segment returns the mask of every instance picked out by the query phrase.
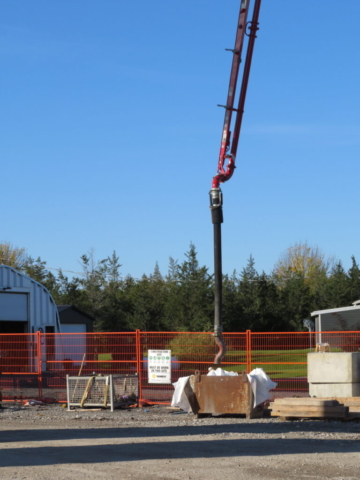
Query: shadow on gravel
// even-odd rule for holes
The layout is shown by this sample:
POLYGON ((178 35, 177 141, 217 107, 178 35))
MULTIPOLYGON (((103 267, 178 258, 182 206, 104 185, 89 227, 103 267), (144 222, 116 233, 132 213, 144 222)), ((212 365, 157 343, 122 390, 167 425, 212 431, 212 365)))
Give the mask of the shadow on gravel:
MULTIPOLYGON (((359 452, 359 441, 345 440, 341 442, 334 440, 278 439, 238 439, 210 440, 204 441, 165 441, 156 442, 156 440, 138 443, 56 446, 32 447, 3 449, 0 453, 0 467, 9 467, 41 466, 80 463, 85 464, 140 461, 145 460, 158 460, 210 458, 212 459, 220 457, 226 458, 248 456, 263 457, 273 455, 307 454, 337 452, 359 452)), ((19 440, 25 440, 19 431, 19 440)))
POLYGON ((349 423, 325 421, 311 422, 296 422, 262 423, 254 421, 247 423, 212 425, 205 425, 197 424, 193 425, 175 426, 138 427, 134 421, 134 427, 81 428, 81 419, 72 421, 78 425, 78 428, 48 429, 2 430, 0 437, 0 446, 2 442, 6 443, 22 441, 30 442, 35 441, 85 439, 103 439, 140 438, 170 437, 223 434, 231 433, 238 434, 262 434, 273 435, 284 434, 294 432, 319 432, 330 433, 334 432, 339 433, 360 432, 360 423, 356 422, 349 423))

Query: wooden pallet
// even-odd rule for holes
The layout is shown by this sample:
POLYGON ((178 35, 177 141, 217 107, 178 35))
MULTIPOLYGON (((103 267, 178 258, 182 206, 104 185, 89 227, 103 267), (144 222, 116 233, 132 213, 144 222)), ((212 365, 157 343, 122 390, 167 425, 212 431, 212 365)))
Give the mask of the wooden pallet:
POLYGON ((350 408, 340 403, 337 399, 328 399, 308 398, 304 398, 291 398, 275 399, 275 401, 270 403, 269 408, 271 411, 271 416, 275 417, 276 416, 284 419, 301 418, 338 418, 345 419, 350 408))

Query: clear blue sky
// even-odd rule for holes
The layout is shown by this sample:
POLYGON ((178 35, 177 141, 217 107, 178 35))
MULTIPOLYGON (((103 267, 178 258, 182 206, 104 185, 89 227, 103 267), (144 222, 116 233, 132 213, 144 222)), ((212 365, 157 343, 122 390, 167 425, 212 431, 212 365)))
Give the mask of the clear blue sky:
MULTIPOLYGON (((122 264, 122 273, 139 277, 152 272, 157 260, 163 274, 167 273, 169 256, 182 261, 191 241, 196 245, 200 263, 213 271, 213 243, 208 194, 216 169, 224 111, 215 105, 225 103, 232 55, 223 49, 233 47, 240 0, 76 0, 0 0, 1 41, 0 46, 0 128, 1 191, 3 202, 0 240, 10 242, 47 261, 49 267, 79 271, 79 257, 93 248, 98 261, 116 250, 122 264)), ((281 252, 296 242, 305 241, 342 260, 347 269, 353 254, 360 260, 358 208, 359 200, 360 154, 359 35, 360 1, 317 0, 313 1, 263 0, 235 174, 224 187, 223 272, 241 271, 252 253, 258 270, 270 273, 281 252)))

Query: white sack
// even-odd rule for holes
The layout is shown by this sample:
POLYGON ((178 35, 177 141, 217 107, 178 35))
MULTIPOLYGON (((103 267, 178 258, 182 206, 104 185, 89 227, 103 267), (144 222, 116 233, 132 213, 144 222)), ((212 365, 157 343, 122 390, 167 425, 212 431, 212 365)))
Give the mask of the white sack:
POLYGON ((185 411, 189 413, 190 412, 192 411, 186 395, 184 391, 185 386, 190 377, 188 376, 186 377, 180 377, 177 382, 173 383, 174 388, 175 388, 172 399, 171 406, 174 407, 178 407, 185 411))
POLYGON ((215 370, 214 371, 211 367, 207 376, 238 376, 238 372, 226 371, 221 368, 218 368, 215 370))
POLYGON ((254 401, 254 409, 258 405, 262 403, 270 398, 270 390, 275 388, 277 385, 277 383, 272 381, 264 371, 264 370, 260 368, 256 368, 247 375, 253 391, 254 401))

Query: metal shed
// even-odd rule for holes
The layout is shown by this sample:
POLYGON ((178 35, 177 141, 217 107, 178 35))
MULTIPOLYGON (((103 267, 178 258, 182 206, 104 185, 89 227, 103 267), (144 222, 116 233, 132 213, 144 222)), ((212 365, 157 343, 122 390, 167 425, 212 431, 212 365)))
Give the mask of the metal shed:
POLYGON ((315 332, 328 331, 355 331, 360 330, 360 306, 355 301, 353 306, 330 309, 311 312, 311 316, 315 318, 315 332))
POLYGON ((49 291, 41 284, 22 273, 7 265, 0 265, 0 333, 34 333, 39 330, 45 333, 61 333, 58 309, 49 291))
POLYGON ((93 323, 95 319, 93 316, 85 312, 77 307, 73 305, 57 305, 57 307, 59 314, 62 333, 86 333, 93 332, 93 323))

